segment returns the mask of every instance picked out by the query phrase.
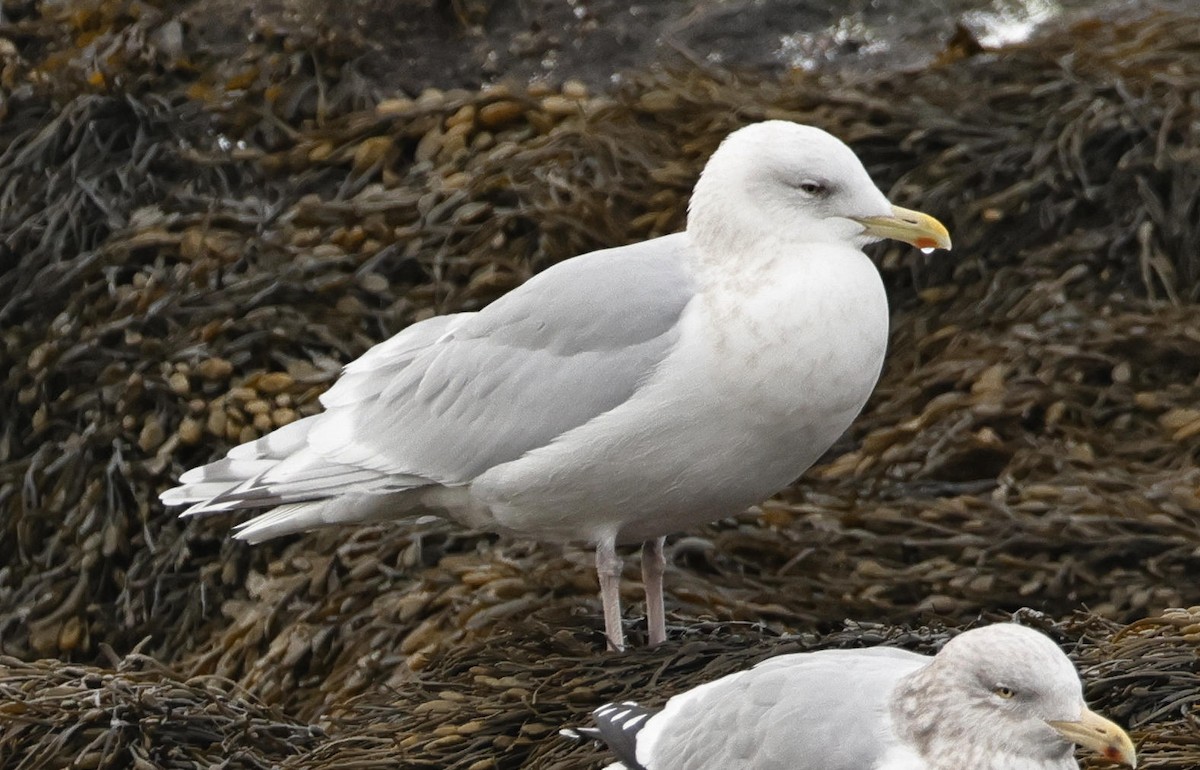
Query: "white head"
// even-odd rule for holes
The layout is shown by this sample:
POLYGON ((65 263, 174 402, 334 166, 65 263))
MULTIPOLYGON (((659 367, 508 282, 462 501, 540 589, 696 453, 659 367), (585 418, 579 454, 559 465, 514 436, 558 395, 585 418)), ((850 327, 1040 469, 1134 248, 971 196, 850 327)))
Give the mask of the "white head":
POLYGON ((764 238, 787 243, 839 243, 859 247, 884 237, 897 238, 925 248, 950 248, 950 239, 944 227, 931 217, 892 206, 870 178, 859 159, 847 145, 819 128, 778 120, 749 125, 730 134, 707 162, 691 198, 687 228, 699 247, 723 252, 735 247, 741 249, 764 238))
POLYGON ((947 766, 980 768, 1077 767, 1073 759, 1074 743, 1096 751, 1110 759, 1135 766, 1135 750, 1127 734, 1113 723, 1092 712, 1085 703, 1078 674, 1068 657, 1047 636, 1016 624, 997 624, 967 631, 947 643, 927 667, 907 677, 898 688, 893 714, 898 724, 933 767, 943 767, 936 757, 952 758, 947 766))

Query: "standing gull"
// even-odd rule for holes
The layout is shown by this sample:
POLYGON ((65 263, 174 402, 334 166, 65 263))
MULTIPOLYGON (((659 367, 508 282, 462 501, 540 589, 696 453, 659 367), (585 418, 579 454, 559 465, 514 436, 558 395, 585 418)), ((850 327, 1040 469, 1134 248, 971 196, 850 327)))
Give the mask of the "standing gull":
POLYGON ((932 657, 886 647, 783 655, 677 695, 656 712, 631 703, 609 704, 593 712, 599 727, 562 731, 567 736, 603 739, 621 761, 606 770, 1062 770, 1079 770, 1072 753, 1075 744, 1135 768, 1135 747, 1123 729, 1087 708, 1078 676, 1068 657, 1045 635, 1015 624, 998 624, 963 632, 932 657))
POLYGON ((730 133, 708 162, 693 192, 685 231, 637 244, 589 253, 546 270, 478 312, 445 315, 414 324, 347 365, 340 380, 320 399, 326 410, 231 450, 225 459, 188 472, 161 499, 168 505, 191 504, 185 514, 274 507, 237 527, 237 537, 252 542, 324 526, 436 515, 473 527, 540 539, 594 543, 608 644, 622 650, 618 543, 642 543, 649 641, 665 640, 662 588, 664 535, 743 511, 791 483, 839 437, 862 408, 880 373, 887 341, 888 307, 880 275, 860 247, 890 237, 926 249, 951 247, 948 232, 935 218, 891 205, 847 146, 821 129, 771 120, 730 133))

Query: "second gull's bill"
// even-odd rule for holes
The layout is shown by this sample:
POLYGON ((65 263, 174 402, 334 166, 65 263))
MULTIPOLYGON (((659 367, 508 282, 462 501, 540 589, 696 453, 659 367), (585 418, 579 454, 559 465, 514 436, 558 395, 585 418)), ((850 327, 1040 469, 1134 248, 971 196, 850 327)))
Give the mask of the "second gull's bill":
POLYGON ((1077 673, 1067 656, 1044 634, 1006 622, 967 631, 952 639, 933 657, 886 647, 782 655, 674 696, 658 711, 632 703, 607 704, 594 712, 598 727, 561 731, 570 738, 591 737, 605 742, 621 761, 606 770, 980 770, 1079 770, 1073 755, 1076 744, 1113 761, 1136 767, 1135 746, 1123 729, 1087 708, 1077 673))
POLYGON ((225 459, 187 472, 160 498, 168 505, 190 505, 185 514, 274 507, 238 526, 236 537, 253 542, 327 525, 439 516, 472 527, 538 539, 594 543, 608 644, 623 649, 617 544, 641 543, 650 643, 665 639, 662 593, 663 536, 746 510, 794 481, 842 434, 864 405, 881 371, 888 334, 888 306, 880 276, 862 246, 889 237, 926 249, 950 247, 949 234, 933 217, 891 205, 847 146, 820 128, 769 120, 731 133, 709 159, 693 192, 685 232, 579 256, 549 268, 478 312, 445 315, 414 324, 347 365, 339 381, 320 398, 326 410, 230 450, 225 459))

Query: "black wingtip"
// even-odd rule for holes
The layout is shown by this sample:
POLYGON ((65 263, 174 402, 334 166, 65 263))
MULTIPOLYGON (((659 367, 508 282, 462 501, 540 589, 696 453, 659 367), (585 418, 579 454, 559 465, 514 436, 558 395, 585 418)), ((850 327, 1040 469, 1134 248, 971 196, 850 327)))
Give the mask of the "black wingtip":
POLYGON ((605 743, 621 763, 631 770, 648 770, 637 761, 637 736, 656 711, 645 708, 633 702, 607 703, 592 712, 598 726, 586 733, 590 735, 598 734, 598 738, 605 743))

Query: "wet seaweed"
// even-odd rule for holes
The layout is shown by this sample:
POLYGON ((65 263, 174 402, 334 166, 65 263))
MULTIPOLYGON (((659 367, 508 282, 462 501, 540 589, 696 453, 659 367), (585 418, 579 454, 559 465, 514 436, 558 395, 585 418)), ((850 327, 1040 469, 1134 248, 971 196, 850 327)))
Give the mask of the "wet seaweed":
POLYGON ((29 663, 0 656, 0 746, 11 766, 29 770, 75 767, 103 770, 110 768, 188 768, 217 766, 249 770, 264 770, 315 745, 326 737, 320 729, 295 722, 240 692, 235 683, 210 677, 183 679, 153 659, 134 653, 105 668, 48 661, 29 663))
MULTIPOLYGON (((1117 22, 1089 22, 994 52, 961 40, 938 62, 914 72, 868 75, 835 72, 755 79, 711 70, 637 75, 619 92, 596 96, 580 83, 389 96, 365 75, 356 38, 262 14, 242 59, 172 32, 188 17, 170 5, 102 2, 68 17, 58 6, 12 8, 0 44, 7 93, 0 105, 0 398, 0 653, 0 684, 18 705, 0 713, 2 757, 34 747, 74 758, 99 733, 84 690, 156 693, 155 687, 191 687, 172 716, 247 752, 236 761, 311 767, 344 761, 436 767, 580 767, 599 763, 597 750, 558 741, 553 732, 609 697, 659 698, 777 651, 884 641, 925 649, 984 614, 1020 610, 1071 649, 1099 706, 1134 727, 1149 767, 1196 765, 1194 611, 1197 598, 1197 437, 1200 433, 1200 158, 1197 147, 1200 16, 1156 13, 1117 22), (755 513, 674 538, 667 580, 671 646, 617 658, 601 654, 595 586, 587 552, 437 528, 408 533, 383 525, 310 535, 252 549, 227 541, 228 517, 182 523, 154 501, 180 470, 308 413, 341 366, 376 341, 431 313, 478 308, 557 259, 678 229, 700 163, 735 126, 773 116, 816 123, 848 139, 894 200, 937 213, 955 232, 955 254, 924 259, 887 245, 876 250, 895 308, 888 368, 863 417, 804 481, 755 513), (255 744, 229 726, 249 720, 296 745, 255 744), (140 649, 136 677, 103 653, 140 649), (39 689, 64 687, 70 709, 37 700, 39 689)), ((157 749, 161 738, 119 732, 95 762, 157 749)), ((637 563, 630 561, 624 598, 637 613, 637 563)), ((213 755, 199 745, 176 766, 204 766, 213 755)))

